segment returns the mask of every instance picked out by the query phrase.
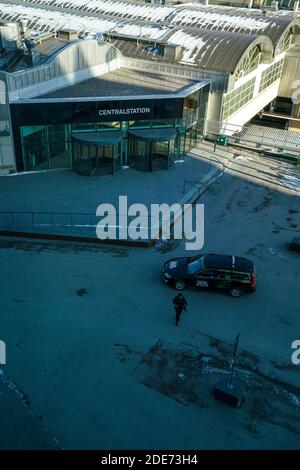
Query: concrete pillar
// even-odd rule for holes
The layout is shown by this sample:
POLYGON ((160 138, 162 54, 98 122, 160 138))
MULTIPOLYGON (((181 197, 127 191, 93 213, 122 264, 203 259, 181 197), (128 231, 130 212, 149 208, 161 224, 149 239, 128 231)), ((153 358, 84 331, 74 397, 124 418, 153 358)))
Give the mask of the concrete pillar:
POLYGON ((294 2, 294 6, 293 9, 296 13, 299 9, 299 0, 297 0, 294 2))

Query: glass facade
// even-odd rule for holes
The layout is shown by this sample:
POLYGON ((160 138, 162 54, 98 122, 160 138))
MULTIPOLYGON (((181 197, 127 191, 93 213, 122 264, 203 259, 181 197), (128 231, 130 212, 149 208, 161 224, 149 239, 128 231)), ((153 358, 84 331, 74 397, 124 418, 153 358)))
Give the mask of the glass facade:
POLYGON ((236 89, 224 95, 222 109, 222 114, 223 120, 227 119, 230 116, 236 112, 248 103, 253 98, 255 85, 256 77, 254 77, 236 89))
POLYGON ((284 60, 282 59, 269 67, 262 73, 261 78, 259 89, 259 93, 260 93, 275 82, 276 80, 280 78, 282 73, 283 65, 284 60))
POLYGON ((94 174, 101 175, 113 174, 118 169, 120 161, 120 143, 113 144, 102 146, 104 145, 85 145, 84 143, 72 142, 72 151, 73 169, 79 173, 90 176, 94 174))
POLYGON ((180 137, 180 153, 184 155, 188 153, 193 148, 203 139, 206 115, 206 111, 208 95, 208 91, 203 89, 189 96, 184 99, 183 108, 183 113, 180 137))
POLYGON ((24 161, 24 167, 27 171, 69 167, 71 164, 71 148, 69 139, 67 126, 63 125, 52 125, 48 126, 21 126, 22 150, 24 161))
MULTIPOLYGON (((256 77, 254 77, 236 89, 224 95, 222 109, 222 114, 223 120, 227 119, 236 112, 248 103, 253 98, 256 80, 256 77)), ((263 71, 261 75, 258 93, 261 93, 267 88, 280 78, 282 73, 283 65, 284 60, 283 59, 270 66, 265 70, 263 71)))
MULTIPOLYGON (((122 165, 130 165, 137 169, 145 171, 154 171, 170 168, 173 164, 174 160, 187 153, 203 138, 209 87, 208 85, 185 98, 158 100, 153 99, 149 105, 145 100, 139 108, 129 108, 134 112, 133 119, 114 119, 101 118, 111 113, 110 109, 103 111, 103 103, 64 103, 39 105, 33 104, 12 105, 14 135, 18 169, 28 171, 62 168, 71 168, 80 173, 88 175, 99 174, 112 174, 122 165), (93 135, 96 139, 95 143, 80 141, 75 136, 88 136, 93 135), (109 136, 119 132, 121 136, 118 142, 110 142, 109 136), (147 133, 146 137, 133 134, 143 130, 147 133), (149 118, 137 114, 139 110, 149 114, 149 118), (101 105, 101 113, 96 113, 101 105)), ((114 110, 113 114, 128 113, 123 102, 116 102, 119 107, 118 113, 114 110)))
POLYGON ((135 169, 143 171, 157 171, 170 168, 173 164, 175 156, 175 151, 176 141, 175 137, 166 138, 166 140, 159 140, 155 139, 155 133, 153 136, 153 140, 143 140, 143 137, 131 136, 129 140, 130 144, 129 153, 129 162, 135 169))

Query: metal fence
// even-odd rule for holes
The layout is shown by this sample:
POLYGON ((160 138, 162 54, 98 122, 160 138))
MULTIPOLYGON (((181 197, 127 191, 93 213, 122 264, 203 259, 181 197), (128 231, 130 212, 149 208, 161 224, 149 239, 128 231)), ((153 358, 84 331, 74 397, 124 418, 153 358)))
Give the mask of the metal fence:
MULTIPOLYGON (((127 233, 131 223, 137 216, 136 214, 131 216, 126 214, 123 215, 116 212, 112 218, 106 218, 106 214, 100 216, 95 214, 87 213, 71 213, 43 211, 38 212, 30 211, 0 211, 0 232, 37 233, 65 235, 88 237, 97 238, 97 228, 102 228, 102 230, 115 229, 115 234, 117 239, 124 238, 124 233, 127 233)), ((142 238, 149 240, 153 229, 151 222, 152 220, 150 215, 140 217, 140 229, 148 235, 142 238)), ((158 225, 153 228, 159 233, 160 226, 158 225)))
POLYGON ((209 132, 207 136, 217 140, 221 136, 226 136, 228 143, 244 145, 248 147, 265 150, 273 150, 277 152, 282 152, 300 154, 300 132, 255 124, 247 124, 242 127, 234 124, 209 121, 207 124, 209 128, 213 129, 213 132, 209 132))
POLYGON ((36 226, 43 227, 95 227, 97 223, 97 219, 95 214, 81 213, 48 212, 17 211, 2 211, 0 214, 0 226, 17 226, 32 227, 36 226))

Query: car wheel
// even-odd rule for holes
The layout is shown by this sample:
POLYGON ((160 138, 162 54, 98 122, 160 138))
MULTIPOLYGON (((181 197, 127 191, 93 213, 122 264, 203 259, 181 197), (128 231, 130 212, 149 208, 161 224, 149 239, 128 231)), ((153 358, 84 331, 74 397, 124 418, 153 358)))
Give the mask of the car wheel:
POLYGON ((241 296, 242 294, 242 290, 238 287, 232 287, 230 290, 230 294, 231 296, 236 298, 241 296))
POLYGON ((187 287, 186 286, 185 282, 181 280, 177 280, 174 285, 176 290, 183 290, 187 287))

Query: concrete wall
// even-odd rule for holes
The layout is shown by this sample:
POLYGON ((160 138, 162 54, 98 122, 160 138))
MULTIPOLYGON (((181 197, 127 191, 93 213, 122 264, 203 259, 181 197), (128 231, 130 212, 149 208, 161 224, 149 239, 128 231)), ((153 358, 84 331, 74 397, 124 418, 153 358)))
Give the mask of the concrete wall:
POLYGON ((207 112, 206 134, 218 134, 221 125, 220 120, 223 94, 219 92, 214 92, 214 91, 209 93, 207 112))

